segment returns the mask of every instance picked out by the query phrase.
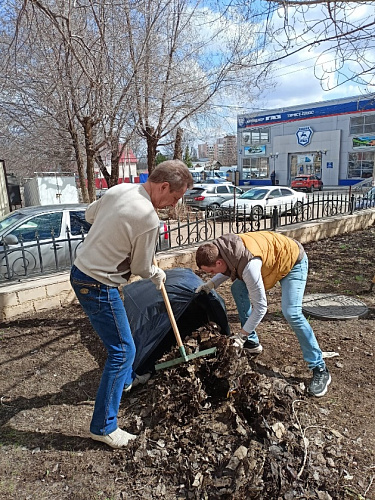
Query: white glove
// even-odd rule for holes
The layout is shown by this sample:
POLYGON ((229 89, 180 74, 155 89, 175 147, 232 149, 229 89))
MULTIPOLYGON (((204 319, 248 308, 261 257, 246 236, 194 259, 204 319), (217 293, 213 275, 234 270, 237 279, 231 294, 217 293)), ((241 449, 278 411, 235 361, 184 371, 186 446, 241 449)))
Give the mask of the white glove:
POLYGON ((153 282, 156 287, 157 290, 161 290, 162 283, 165 283, 166 279, 166 275, 164 271, 160 268, 155 266, 155 274, 151 277, 151 281, 153 282))
POLYGON ((207 294, 209 294, 211 290, 215 288, 215 285, 213 281, 211 280, 210 280, 196 288, 195 293, 199 293, 202 291, 203 291, 207 294))
POLYGON ((242 335, 243 334, 237 334, 232 336, 229 338, 233 340, 233 344, 231 344, 235 347, 242 349, 247 339, 247 337, 242 335))

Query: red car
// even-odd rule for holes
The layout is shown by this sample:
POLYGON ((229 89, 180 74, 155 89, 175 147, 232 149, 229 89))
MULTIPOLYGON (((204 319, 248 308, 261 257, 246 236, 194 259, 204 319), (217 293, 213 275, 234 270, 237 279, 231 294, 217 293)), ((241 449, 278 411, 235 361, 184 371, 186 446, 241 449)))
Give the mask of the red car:
POLYGON ((314 189, 321 191, 323 188, 323 183, 321 179, 316 175, 299 175, 292 180, 291 187, 296 190, 302 190, 310 192, 314 192, 314 189))

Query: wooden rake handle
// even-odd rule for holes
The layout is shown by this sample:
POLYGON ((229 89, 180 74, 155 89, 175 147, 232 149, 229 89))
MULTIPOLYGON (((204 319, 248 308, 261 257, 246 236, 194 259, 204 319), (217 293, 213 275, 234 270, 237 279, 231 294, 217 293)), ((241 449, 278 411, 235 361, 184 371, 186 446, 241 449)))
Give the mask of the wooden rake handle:
MULTIPOLYGON (((162 283, 161 286, 161 291, 162 295, 167 311, 172 327, 180 352, 184 347, 182 341, 176 321, 174 315, 173 311, 171 307, 167 292, 164 283, 162 283)), ((153 261, 154 266, 158 267, 157 262, 155 257, 154 256, 153 261)))

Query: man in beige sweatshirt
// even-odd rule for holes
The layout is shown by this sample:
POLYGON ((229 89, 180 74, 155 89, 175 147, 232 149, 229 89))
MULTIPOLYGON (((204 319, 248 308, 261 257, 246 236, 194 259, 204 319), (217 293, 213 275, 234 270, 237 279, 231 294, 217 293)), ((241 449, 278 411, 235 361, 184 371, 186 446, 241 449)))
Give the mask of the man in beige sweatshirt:
POLYGON ((93 225, 80 248, 71 271, 71 283, 81 305, 88 316, 93 327, 101 339, 107 351, 108 355, 96 398, 94 411, 90 427, 90 435, 92 439, 103 442, 114 448, 120 448, 127 445, 128 441, 137 437, 119 428, 117 422, 117 416, 123 390, 128 391, 143 380, 132 371, 132 366, 135 356, 135 347, 125 309, 118 289, 120 285, 126 284, 132 274, 151 279, 159 290, 165 279, 165 273, 152 263, 158 239, 160 222, 155 209, 175 206, 186 190, 193 185, 192 176, 185 164, 178 160, 169 160, 158 165, 144 184, 120 184, 109 189, 103 197, 89 205, 86 212, 86 220, 93 225))

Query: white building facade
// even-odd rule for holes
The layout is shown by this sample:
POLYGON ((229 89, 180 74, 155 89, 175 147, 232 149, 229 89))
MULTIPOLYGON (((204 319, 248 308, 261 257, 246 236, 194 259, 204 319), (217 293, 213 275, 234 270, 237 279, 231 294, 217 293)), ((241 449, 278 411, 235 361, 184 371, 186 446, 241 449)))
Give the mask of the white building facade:
POLYGON ((325 186, 350 186, 366 178, 374 177, 375 153, 375 95, 367 95, 290 107, 238 115, 237 120, 238 167, 240 173, 241 184, 269 184, 271 171, 275 171, 277 183, 281 185, 290 185, 292 179, 299 174, 315 174, 321 177, 325 186))

